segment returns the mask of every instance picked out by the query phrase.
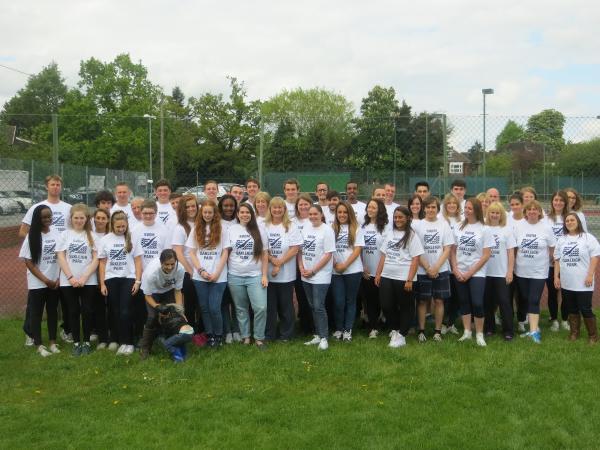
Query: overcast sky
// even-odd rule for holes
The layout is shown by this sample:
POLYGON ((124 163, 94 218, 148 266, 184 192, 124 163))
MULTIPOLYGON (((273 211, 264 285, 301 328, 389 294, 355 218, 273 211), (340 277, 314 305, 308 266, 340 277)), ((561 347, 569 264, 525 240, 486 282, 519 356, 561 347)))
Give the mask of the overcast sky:
MULTIPOLYGON (((206 92, 225 92, 228 74, 245 81, 250 98, 265 99, 284 89, 322 87, 344 94, 359 110, 361 98, 376 84, 394 87, 400 99, 405 99, 415 112, 426 110, 456 115, 481 115, 482 103, 481 88, 494 88, 495 94, 487 98, 489 115, 528 115, 550 107, 572 116, 596 116, 600 114, 600 2, 588 0, 553 1, 507 0, 495 3, 469 0, 373 1, 204 1, 174 0, 118 1, 106 0, 64 1, 21 0, 3 3, 0 19, 0 63, 33 74, 52 61, 57 62, 68 84, 75 85, 80 61, 93 56, 107 62, 124 51, 148 67, 150 79, 168 91, 178 84, 188 98, 206 92)), ((27 77, 0 67, 0 105, 11 97, 27 82, 27 77)))

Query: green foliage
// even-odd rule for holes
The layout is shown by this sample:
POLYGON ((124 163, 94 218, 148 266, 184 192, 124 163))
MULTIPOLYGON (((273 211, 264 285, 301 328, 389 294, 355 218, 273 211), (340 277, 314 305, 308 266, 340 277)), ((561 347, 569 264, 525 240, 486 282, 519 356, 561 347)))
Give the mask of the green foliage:
POLYGON ((511 154, 506 152, 497 152, 486 155, 486 172, 487 176, 508 176, 511 174, 513 165, 513 159, 511 154))
POLYGON ((525 136, 525 130, 523 127, 512 120, 509 120, 503 129, 496 138, 496 150, 499 151, 505 150, 508 145, 513 143, 522 141, 525 136))
POLYGON ((559 153, 565 147, 565 141, 563 137, 563 128, 565 123, 565 119, 563 114, 553 109, 546 109, 537 114, 531 116, 528 121, 525 134, 525 138, 530 141, 537 143, 544 144, 550 155, 559 153))
POLYGON ((597 176, 600 171, 600 138, 596 138, 589 141, 580 143, 568 143, 560 155, 558 165, 561 174, 577 176, 583 174, 585 176, 597 176))
POLYGON ((479 141, 475 141, 475 143, 467 150, 467 154, 474 171, 483 164, 483 146, 479 141))
POLYGON ((265 161, 268 167, 286 170, 296 169, 303 166, 307 161, 328 164, 333 160, 341 161, 346 157, 353 133, 352 125, 353 113, 352 104, 343 96, 327 90, 316 88, 306 90, 300 88, 290 91, 285 90, 263 103, 261 110, 265 125, 274 124, 278 128, 267 137, 271 144, 265 150, 265 161), (284 127, 280 132, 279 126, 284 127))

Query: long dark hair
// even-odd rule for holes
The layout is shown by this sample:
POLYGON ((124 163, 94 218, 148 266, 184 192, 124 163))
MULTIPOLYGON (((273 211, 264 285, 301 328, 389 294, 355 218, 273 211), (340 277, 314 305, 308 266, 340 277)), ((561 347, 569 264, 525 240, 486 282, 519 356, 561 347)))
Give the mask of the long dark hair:
POLYGON ((263 244, 258 226, 253 208, 247 203, 242 203, 238 209, 238 214, 242 207, 246 209, 250 212, 251 219, 246 226, 246 228, 252 237, 254 241, 253 259, 257 262, 260 257, 263 250, 263 244))
MULTIPOLYGON (((484 221, 483 211, 481 203, 476 197, 472 197, 467 199, 465 203, 465 208, 467 203, 471 203, 475 216, 477 222, 481 223, 483 225, 485 224, 484 221)), ((465 217, 461 224, 459 229, 462 230, 468 225, 468 218, 465 217)))
POLYGON ((395 248, 397 249, 402 248, 406 248, 408 242, 412 236, 413 232, 411 225, 412 221, 412 214, 410 210, 406 207, 402 206, 395 207, 394 213, 394 217, 397 211, 404 215, 407 219, 405 227, 403 230, 397 228, 394 219, 393 222, 393 230, 404 231, 404 236, 396 243, 395 248))
POLYGON ((42 252, 42 233, 43 229, 42 218, 42 212, 47 209, 51 211, 51 209, 46 205, 39 205, 34 209, 28 235, 29 248, 32 262, 36 265, 39 264, 42 252))
POLYGON ((552 195, 551 200, 550 207, 549 216, 552 222, 556 222, 556 216, 559 215, 553 205, 553 200, 554 202, 555 197, 559 197, 563 201, 564 205, 563 209, 560 215, 563 220, 563 224, 566 216, 569 211, 569 202, 567 192, 563 190, 559 190, 552 195))
POLYGON ((418 194, 413 194, 409 199, 407 203, 408 208, 410 212, 411 218, 412 220, 412 212, 411 207, 414 201, 419 201, 420 207, 420 209, 418 213, 418 219, 422 219, 424 218, 424 214, 423 201, 420 196, 416 195, 418 194))
POLYGON ((238 207, 237 200, 230 194, 224 194, 220 199, 218 203, 218 209, 222 219, 227 220, 223 212, 223 208, 222 205, 225 200, 230 199, 234 202, 234 206, 233 217, 234 221, 237 217, 238 207))
POLYGON ((342 206, 346 209, 348 217, 348 248, 353 247, 357 232, 358 228, 358 223, 352 207, 348 202, 342 200, 338 204, 335 211, 334 222, 332 225, 334 232, 336 240, 338 239, 339 234, 341 227, 341 225, 338 219, 337 214, 339 207, 342 206))
POLYGON ((177 210, 177 216, 178 222, 184 229, 187 237, 191 230, 191 228, 188 222, 186 206, 187 202, 192 200, 196 202, 196 206, 198 211, 198 205, 197 198, 193 195, 185 195, 180 198, 177 210))
MULTIPOLYGON (((383 233, 387 224, 389 223, 389 219, 385 205, 382 200, 376 199, 372 199, 367 202, 365 210, 366 210, 371 202, 375 202, 377 206, 377 214, 375 222, 376 228, 379 233, 383 233)), ((363 228, 371 223, 371 219, 366 212, 365 213, 364 222, 362 226, 363 228)))

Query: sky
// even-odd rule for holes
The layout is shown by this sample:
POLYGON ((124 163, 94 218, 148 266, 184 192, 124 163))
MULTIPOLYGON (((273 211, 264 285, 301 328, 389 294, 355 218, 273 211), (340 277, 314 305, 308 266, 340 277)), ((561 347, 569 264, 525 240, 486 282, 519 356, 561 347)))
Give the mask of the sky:
MULTIPOLYGON (((494 117, 526 116, 551 107, 568 116, 593 117, 600 115, 600 49, 598 33, 600 2, 578 0, 564 1, 510 0, 490 2, 467 0, 423 0, 419 2, 331 0, 326 2, 310 0, 299 2, 273 1, 107 0, 65 1, 22 0, 3 4, 0 16, 0 64, 33 74, 55 60, 70 87, 76 85, 80 61, 93 57, 109 62, 119 53, 129 53, 134 61, 141 61, 148 69, 150 79, 168 91, 179 85, 187 97, 209 92, 227 92, 229 75, 244 81, 251 99, 266 99, 285 89, 323 87, 344 95, 359 109, 361 100, 374 85, 394 86, 399 99, 404 99, 416 112, 427 111, 475 118, 478 125, 482 114, 482 88, 494 88, 495 94, 486 97, 492 135, 494 131, 494 117)), ((27 76, 0 67, 0 106, 27 83, 27 76)), ((574 134, 578 136, 600 133, 600 126, 586 120, 574 134)))

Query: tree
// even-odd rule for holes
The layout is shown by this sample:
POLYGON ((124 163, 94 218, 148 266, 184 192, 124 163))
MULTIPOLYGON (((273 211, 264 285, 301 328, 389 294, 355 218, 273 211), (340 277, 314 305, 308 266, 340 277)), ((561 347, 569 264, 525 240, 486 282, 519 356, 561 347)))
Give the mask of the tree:
POLYGON ((559 166, 561 174, 565 175, 578 176, 582 174, 586 176, 596 176, 600 171, 600 138, 596 138, 586 142, 567 144, 565 148, 561 153, 559 157, 559 166))
POLYGON ((565 119, 562 113, 553 109, 546 109, 537 114, 531 116, 528 121, 525 134, 525 138, 532 142, 545 145, 550 157, 553 155, 558 155, 565 145, 565 141, 563 137, 563 128, 565 123, 565 119))
POLYGON ((496 151, 487 155, 486 160, 486 172, 488 176, 494 176, 498 177, 505 176, 510 176, 513 169, 513 160, 511 154, 506 152, 500 152, 496 151))
POLYGON ((512 120, 509 120, 503 129, 496 138, 496 150, 499 151, 506 150, 507 146, 510 144, 524 140, 525 136, 525 130, 523 127, 512 120))
POLYGON ((479 141, 475 141, 475 143, 467 150, 467 154, 472 167, 473 167, 474 171, 478 169, 481 165, 483 161, 483 146, 479 141))
MULTIPOLYGON (((292 129, 295 140, 294 151, 291 155, 287 152, 286 165, 298 168, 310 161, 312 165, 335 160, 341 161, 346 157, 353 133, 352 127, 353 111, 352 104, 343 96, 334 92, 318 88, 304 90, 299 88, 291 91, 285 90, 271 98, 261 106, 262 116, 266 124, 275 124, 285 127, 283 131, 288 135, 287 144, 292 144, 290 129, 292 129)), ((275 163, 272 167, 280 168, 272 146, 266 148, 265 160, 275 163)))
POLYGON ((197 98, 190 98, 189 103, 192 117, 198 123, 198 149, 188 167, 203 173, 206 177, 223 178, 233 178, 241 182, 248 176, 256 173, 257 165, 256 156, 258 151, 260 114, 261 103, 257 101, 247 102, 247 95, 243 82, 239 82, 235 77, 229 78, 231 91, 227 102, 221 94, 206 93, 197 98))

